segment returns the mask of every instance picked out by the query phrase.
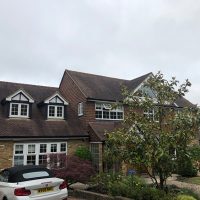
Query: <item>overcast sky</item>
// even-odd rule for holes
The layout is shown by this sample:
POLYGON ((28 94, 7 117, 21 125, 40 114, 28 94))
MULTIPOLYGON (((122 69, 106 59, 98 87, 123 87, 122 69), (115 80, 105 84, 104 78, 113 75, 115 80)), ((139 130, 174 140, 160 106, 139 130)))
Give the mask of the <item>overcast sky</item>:
POLYGON ((132 79, 149 72, 157 73, 160 70, 168 79, 173 76, 182 82, 187 78, 191 81, 192 85, 189 93, 186 97, 193 103, 200 103, 200 9, 200 0, 0 0, 0 80, 52 86, 58 87, 65 69, 97 74, 126 79, 132 79))

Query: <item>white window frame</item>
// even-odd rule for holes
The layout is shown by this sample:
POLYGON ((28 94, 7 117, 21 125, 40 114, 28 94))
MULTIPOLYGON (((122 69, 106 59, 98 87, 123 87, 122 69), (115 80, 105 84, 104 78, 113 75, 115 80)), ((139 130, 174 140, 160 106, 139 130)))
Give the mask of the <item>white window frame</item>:
POLYGON ((64 119, 64 106, 62 105, 48 105, 48 112, 47 113, 48 119, 64 119), (49 116, 49 110, 50 106, 51 106, 55 108, 55 115, 53 116, 49 116), (57 116, 57 109, 58 107, 62 107, 62 116, 60 117, 57 116))
POLYGON ((39 155, 47 155, 47 160, 49 154, 66 153, 67 156, 67 142, 42 142, 40 143, 16 143, 14 144, 13 153, 13 166, 15 165, 14 161, 14 157, 17 156, 22 156, 24 157, 23 164, 23 165, 27 165, 27 156, 30 155, 34 155, 36 156, 35 160, 36 158, 35 164, 38 165, 39 165, 39 155), (23 154, 15 154, 16 145, 23 145, 23 154), (28 153, 28 145, 35 145, 35 153, 28 153), (46 147, 46 152, 44 153, 40 153, 40 144, 44 144, 48 145, 46 147), (57 144, 57 152, 51 152, 51 144, 57 144), (66 145, 66 151, 61 151, 61 144, 62 144, 65 143, 66 145))
POLYGON ((102 116, 101 118, 97 118, 95 113, 95 118, 95 119, 100 120, 110 120, 115 121, 124 120, 124 108, 122 104, 121 106, 121 104, 117 106, 118 107, 113 109, 112 108, 113 103, 107 102, 95 102, 95 112, 97 111, 101 111, 102 112, 102 116), (104 110, 108 111, 109 118, 104 118, 103 115, 103 111, 106 111, 104 110), (116 112, 116 119, 112 119, 111 116, 111 112, 116 112), (122 113, 122 118, 117 118, 117 113, 122 113), (101 106, 101 108, 97 108, 100 104, 101 106), (120 107, 123 109, 121 109, 117 108, 120 107))
POLYGON ((10 103, 10 108, 9 117, 15 117, 24 118, 28 118, 29 116, 29 104, 25 103, 16 103, 12 102, 14 103, 10 103), (17 104, 18 106, 18 115, 12 115, 12 106, 13 104, 17 104), (21 106, 23 105, 27 105, 27 115, 21 115, 21 106))
POLYGON ((83 114, 83 102, 79 102, 81 103, 78 103, 78 116, 82 116, 83 114))
POLYGON ((155 113, 155 109, 150 109, 149 108, 149 111, 145 111, 143 112, 144 116, 145 116, 149 119, 151 119, 155 122, 158 122, 158 120, 156 120, 155 113), (151 113, 150 110, 152 111, 151 113), (151 117, 150 118, 150 116, 151 116, 151 117))

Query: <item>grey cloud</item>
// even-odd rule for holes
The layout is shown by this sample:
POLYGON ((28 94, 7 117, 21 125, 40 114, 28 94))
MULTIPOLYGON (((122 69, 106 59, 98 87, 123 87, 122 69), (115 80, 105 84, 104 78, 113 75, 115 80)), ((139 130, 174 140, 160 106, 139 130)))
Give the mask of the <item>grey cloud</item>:
POLYGON ((191 91, 186 97, 194 103, 200 103, 200 93, 198 89, 200 85, 199 55, 200 49, 200 2, 195 0, 168 0, 164 1, 160 0, 75 0, 59 0, 55 1, 51 0, 17 0, 0 0, 0 66, 1 70, 0 79, 4 80, 58 86, 65 68, 127 79, 131 79, 151 71, 155 73, 160 70, 169 78, 175 75, 181 82, 188 77, 193 84, 191 91))

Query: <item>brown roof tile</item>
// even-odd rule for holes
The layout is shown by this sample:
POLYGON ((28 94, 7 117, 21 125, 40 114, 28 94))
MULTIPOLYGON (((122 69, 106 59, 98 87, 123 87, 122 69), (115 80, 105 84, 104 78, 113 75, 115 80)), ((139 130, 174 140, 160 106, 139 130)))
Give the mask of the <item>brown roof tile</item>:
POLYGON ((127 80, 114 78, 103 76, 85 73, 68 70, 66 70, 66 73, 68 73, 79 87, 84 94, 85 94, 86 98, 90 99, 94 99, 112 101, 122 101, 121 88, 123 85, 133 90, 143 82, 151 73, 142 76, 132 80, 127 80))
POLYGON ((88 136, 88 134, 84 132, 81 128, 80 122, 78 120, 56 120, 54 121, 50 120, 46 120, 39 107, 38 109, 38 104, 47 98, 55 93, 59 89, 55 87, 49 87, 32 85, 15 83, 5 82, 0 81, 0 102, 8 96, 20 89, 22 89, 29 94, 33 98, 35 102, 33 103, 32 110, 32 115, 31 119, 10 119, 6 117, 3 111, 5 105, 0 104, 0 137, 6 138, 7 137, 25 137, 29 138, 33 137, 43 137, 47 138, 54 137, 77 137, 88 136))
MULTIPOLYGON (((101 142, 104 142, 106 138, 105 133, 108 132, 108 133, 115 130, 116 129, 120 127, 121 123, 121 122, 117 121, 113 121, 105 122, 107 121, 103 121, 99 122, 90 122, 89 125, 92 130, 93 133, 90 134, 95 134, 95 137, 92 137, 101 142)), ((92 142, 96 142, 98 141, 94 141, 92 142)))

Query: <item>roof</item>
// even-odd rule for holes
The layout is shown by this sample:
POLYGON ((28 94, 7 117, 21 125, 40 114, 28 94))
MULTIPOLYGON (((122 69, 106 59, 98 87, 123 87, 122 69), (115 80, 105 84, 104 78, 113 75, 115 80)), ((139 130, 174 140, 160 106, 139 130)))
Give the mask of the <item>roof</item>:
POLYGON ((7 117, 4 111, 5 105, 0 104, 0 138, 56 138, 63 137, 61 138, 72 137, 84 137, 89 135, 83 131, 80 127, 81 127, 80 123, 78 119, 62 120, 52 121, 54 120, 46 120, 46 115, 42 114, 41 110, 38 106, 38 104, 54 94, 59 90, 55 87, 50 87, 33 85, 5 82, 0 81, 0 101, 4 100, 8 96, 12 94, 18 90, 21 89, 29 94, 34 100, 32 107, 32 115, 31 119, 19 119, 7 118, 7 117))
MULTIPOLYGON (((65 70, 65 74, 66 73, 72 78, 75 83, 79 88, 87 99, 92 100, 112 101, 116 102, 117 101, 121 101, 123 100, 122 91, 121 92, 122 86, 126 86, 128 90, 133 91, 137 90, 146 79, 154 73, 151 72, 137 78, 130 80, 121 79, 108 77, 104 76, 91 74, 68 70, 65 70)), ((178 99, 177 98, 176 104, 181 107, 188 106, 194 106, 194 104, 193 104, 183 97, 182 97, 178 99)))
POLYGON ((89 125, 92 131, 92 133, 90 130, 90 135, 92 143, 93 142, 100 142, 98 141, 104 142, 106 138, 105 134, 106 132, 110 132, 113 131, 121 126, 121 122, 119 121, 102 121, 98 122, 90 122, 89 125))
POLYGON ((121 89, 122 86, 126 86, 131 89, 133 90, 137 88, 151 73, 149 73, 135 79, 131 80, 120 79, 103 76, 85 73, 68 70, 64 71, 69 74, 69 75, 74 81, 80 89, 87 99, 103 100, 110 101, 121 101, 122 99, 121 89))

